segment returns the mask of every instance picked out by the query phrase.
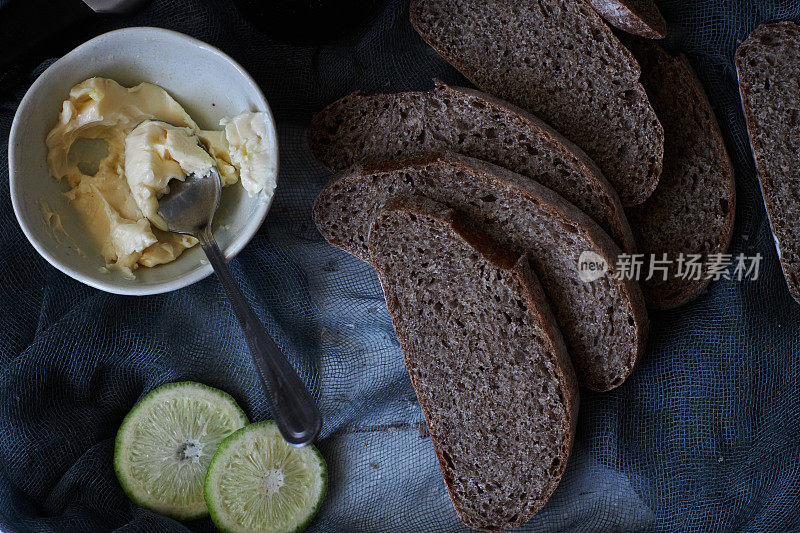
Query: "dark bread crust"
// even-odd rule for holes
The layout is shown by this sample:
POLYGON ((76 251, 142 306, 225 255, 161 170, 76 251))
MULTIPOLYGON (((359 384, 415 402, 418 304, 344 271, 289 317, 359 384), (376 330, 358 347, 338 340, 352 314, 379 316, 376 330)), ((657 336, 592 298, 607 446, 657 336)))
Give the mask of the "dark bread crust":
POLYGON ((631 34, 651 39, 663 39, 667 33, 666 21, 652 0, 587 0, 604 19, 617 28, 631 34))
MULTIPOLYGON (((449 493, 460 519, 469 527, 491 532, 521 526, 545 505, 564 473, 573 442, 577 419, 578 394, 577 383, 564 343, 537 279, 530 269, 528 259, 496 245, 461 214, 438 203, 418 196, 395 199, 376 216, 370 235, 369 249, 383 286, 387 303, 412 381, 423 411, 449 493), (532 350, 526 350, 529 362, 520 367, 507 366, 507 355, 499 351, 488 355, 502 367, 503 374, 530 375, 538 380, 536 368, 545 368, 538 361, 542 358, 550 361, 558 390, 548 390, 548 395, 559 407, 559 412, 544 418, 556 440, 547 444, 558 463, 554 470, 541 452, 537 455, 526 441, 545 429, 536 418, 515 421, 516 433, 499 417, 492 418, 495 427, 485 427, 483 431, 509 441, 521 439, 524 447, 509 450, 500 458, 504 463, 529 465, 528 474, 545 480, 541 492, 536 493, 534 486, 511 473, 496 487, 498 475, 489 469, 470 470, 469 455, 493 456, 498 453, 496 449, 486 449, 480 435, 474 435, 468 424, 482 426, 487 416, 476 410, 463 413, 465 425, 445 434, 440 432, 453 421, 441 421, 441 393, 463 395, 462 404, 469 402, 469 391, 444 390, 434 382, 439 376, 423 372, 427 361, 436 357, 435 365, 448 368, 473 357, 473 352, 463 353, 457 348, 436 354, 425 348, 436 342, 430 338, 416 339, 427 331, 424 325, 415 328, 413 318, 424 294, 408 294, 408 287, 396 287, 392 280, 403 276, 397 272, 421 262, 435 261, 440 250, 419 250, 418 257, 398 257, 391 241, 395 226, 399 226, 406 237, 424 239, 426 226, 447 233, 446 239, 439 236, 435 246, 440 243, 451 257, 472 249, 479 256, 461 275, 482 280, 488 267, 504 273, 505 285, 514 287, 516 295, 525 302, 525 316, 542 334, 532 350), (458 478, 477 475, 478 479, 470 479, 470 483, 487 486, 485 492, 465 495, 466 484, 458 478), (482 498, 489 501, 485 508, 475 501, 482 498), (400 298, 410 299, 410 304, 400 305, 400 298), (454 455, 454 450, 461 450, 465 458, 454 455), (519 490, 525 491, 526 498, 519 500, 519 490), (462 246, 450 248, 453 240, 462 246), (514 500, 503 498, 510 492, 514 500)), ((513 393, 503 396, 504 378, 487 374, 484 379, 494 379, 494 404, 488 407, 513 409, 518 402, 519 384, 507 382, 513 393)), ((469 328, 470 317, 466 315, 461 318, 469 328)), ((498 290, 495 296, 499 302, 503 293, 498 290)), ((521 347, 527 344, 526 338, 520 337, 521 347)), ((447 274, 437 268, 437 277, 447 274)), ((453 335, 438 329, 442 336, 453 335)), ((506 324, 497 324, 496 328, 507 328, 506 324)), ((485 296, 478 294, 478 303, 485 296)), ((521 329, 515 326, 512 335, 521 329)), ((487 349, 499 350, 499 345, 487 349)))
POLYGON ((592 8, 582 0, 541 0, 537 2, 507 2, 499 0, 412 0, 410 12, 412 25, 437 52, 482 90, 522 107, 545 121, 584 150, 598 165, 607 179, 614 185, 624 206, 637 205, 645 201, 656 187, 663 163, 663 131, 639 81, 640 70, 636 61, 592 8))
POLYGON ((643 71, 642 82, 665 130, 665 165, 658 186, 653 194, 644 204, 626 209, 641 253, 661 258, 665 252, 673 264, 666 282, 660 276, 641 283, 648 306, 658 309, 670 309, 684 305, 699 296, 711 280, 684 280, 676 277, 675 262, 680 254, 700 254, 705 257, 726 252, 732 237, 736 203, 733 169, 716 119, 700 83, 685 57, 669 55, 658 43, 628 36, 624 41, 640 62, 643 71))
POLYGON ((327 241, 368 262, 368 232, 376 213, 393 198, 414 194, 426 196, 467 214, 478 227, 495 241, 520 253, 531 253, 533 269, 541 280, 568 346, 581 385, 600 391, 610 390, 620 385, 632 372, 644 351, 648 328, 648 319, 641 290, 635 281, 616 279, 615 264, 621 251, 609 236, 587 215, 546 187, 502 168, 457 154, 436 154, 402 161, 388 161, 365 167, 359 165, 338 175, 320 194, 314 206, 315 223, 327 241), (590 283, 578 279, 577 258, 584 251, 593 251, 609 265, 609 275, 590 283))
POLYGON ((313 118, 307 134, 308 143, 315 158, 335 172, 344 170, 359 162, 366 164, 403 157, 413 157, 447 150, 487 161, 533 179, 552 189, 592 217, 628 253, 635 253, 635 241, 617 193, 594 162, 579 148, 541 120, 518 107, 476 90, 449 86, 435 79, 436 87, 433 91, 367 95, 355 92, 331 104, 313 118))
POLYGON ((791 296, 800 303, 800 229, 796 212, 800 182, 796 171, 800 166, 800 103, 797 98, 800 93, 800 27, 789 21, 760 25, 740 46, 736 53, 735 59, 742 103, 766 209, 784 276, 791 296))

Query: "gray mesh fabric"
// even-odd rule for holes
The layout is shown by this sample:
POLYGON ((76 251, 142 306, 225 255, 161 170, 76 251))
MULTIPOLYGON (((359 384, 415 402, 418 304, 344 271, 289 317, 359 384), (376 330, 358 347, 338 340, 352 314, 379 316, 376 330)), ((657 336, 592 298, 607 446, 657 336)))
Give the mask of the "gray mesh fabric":
MULTIPOLYGON (((564 479, 546 508, 525 527, 529 531, 800 531, 800 374, 800 307, 791 300, 782 278, 766 220, 740 108, 732 59, 737 44, 762 21, 800 18, 800 4, 790 1, 663 0, 658 3, 671 27, 667 47, 685 51, 697 69, 719 118, 736 170, 739 205, 732 251, 765 256, 758 282, 717 281, 696 303, 678 310, 652 314, 651 339, 645 360, 627 384, 606 395, 582 391, 577 441, 564 479)), ((96 21, 95 34, 123 25, 156 25, 178 30, 215 44, 239 60, 260 83, 278 119, 282 165, 276 200, 264 227, 231 265, 245 292, 319 400, 325 423, 319 446, 330 466, 330 493, 311 531, 464 531, 452 508, 387 313, 376 275, 369 267, 324 243, 310 220, 311 204, 329 174, 312 160, 305 143, 305 128, 313 113, 350 90, 387 91, 430 88, 432 77, 463 85, 467 82, 418 37, 407 20, 407 2, 389 3, 364 25, 338 41, 317 47, 280 44, 252 29, 227 1, 159 0, 133 18, 96 21)), ((8 194, 6 150, 0 150, 0 371, 0 527, 5 531, 211 531, 208 520, 184 524, 142 510, 126 500, 111 470, 114 434, 123 416, 144 393, 167 381, 196 380, 228 390, 255 421, 270 417, 234 317, 215 278, 170 294, 140 298, 113 296, 85 287, 49 267, 26 241, 14 219, 8 194)), ((53 57, 27 76, 0 76, 0 138, 5 146, 14 112, 24 91, 53 57)))

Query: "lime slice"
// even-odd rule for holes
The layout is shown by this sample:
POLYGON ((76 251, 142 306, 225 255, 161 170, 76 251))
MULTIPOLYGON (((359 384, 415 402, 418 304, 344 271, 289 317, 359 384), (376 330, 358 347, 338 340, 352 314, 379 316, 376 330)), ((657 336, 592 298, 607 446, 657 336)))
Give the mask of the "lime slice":
POLYGON ((323 500, 327 489, 327 466, 319 451, 313 446, 295 448, 284 442, 273 420, 252 424, 237 431, 223 441, 209 466, 205 484, 205 498, 213 522, 223 533, 286 533, 302 531, 312 520, 323 500))
POLYGON ((145 396, 126 416, 116 436, 114 459, 115 471, 123 489, 133 502, 153 511, 182 520, 198 518, 208 514, 203 495, 203 485, 208 465, 222 440, 236 430, 246 425, 248 421, 244 413, 231 396, 219 390, 194 382, 169 383, 157 388, 145 396))

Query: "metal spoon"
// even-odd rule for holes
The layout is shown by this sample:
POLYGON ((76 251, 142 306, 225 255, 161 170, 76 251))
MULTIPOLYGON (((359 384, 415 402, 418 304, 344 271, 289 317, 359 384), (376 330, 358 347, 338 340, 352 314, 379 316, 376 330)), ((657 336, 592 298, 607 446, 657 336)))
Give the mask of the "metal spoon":
POLYGON ((213 237, 211 228, 214 215, 218 207, 221 193, 221 182, 218 169, 214 167, 206 176, 188 175, 183 181, 171 180, 169 192, 159 199, 158 214, 163 218, 170 232, 187 234, 197 238, 225 290, 245 335, 252 357, 278 428, 284 439, 291 445, 304 446, 313 442, 322 427, 322 417, 307 388, 264 328, 233 277, 213 237))

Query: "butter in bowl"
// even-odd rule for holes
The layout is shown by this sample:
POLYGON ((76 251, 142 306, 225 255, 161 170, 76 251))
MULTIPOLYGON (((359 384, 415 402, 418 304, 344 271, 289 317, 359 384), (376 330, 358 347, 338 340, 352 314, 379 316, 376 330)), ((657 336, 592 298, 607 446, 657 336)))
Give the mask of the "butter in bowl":
POLYGON ((85 43, 51 65, 34 83, 19 106, 11 131, 9 159, 12 202, 21 228, 38 252, 59 270, 82 282, 113 293, 145 295, 177 289, 207 276, 212 271, 192 237, 167 232, 154 211, 159 197, 169 190, 169 181, 206 165, 215 165, 225 186, 215 224, 215 236, 228 259, 245 247, 265 218, 276 188, 278 153, 275 125, 268 104, 257 84, 234 60, 211 46, 177 32, 155 28, 128 28, 107 33, 85 43), (150 118, 165 122, 152 122, 130 135, 136 126, 150 118), (198 137, 203 147, 191 143, 198 137))
POLYGON ((169 182, 191 173, 204 176, 214 165, 218 168, 224 187, 239 182, 250 195, 264 194, 271 199, 276 183, 274 140, 269 134, 267 113, 246 111, 234 117, 221 119, 222 130, 201 130, 180 104, 162 88, 145 82, 128 89, 108 78, 90 78, 76 85, 65 100, 57 123, 47 136, 48 166, 53 177, 68 182, 70 189, 64 195, 75 210, 103 256, 106 269, 122 271, 122 275, 132 279, 138 266, 152 267, 174 261, 187 249, 198 244, 193 237, 169 232, 157 212, 157 199, 169 190, 169 182), (72 150, 89 141, 95 150, 72 150), (150 118, 166 122, 148 122, 141 127, 136 126, 150 118), (197 144, 194 138, 199 138, 203 146, 197 144))

